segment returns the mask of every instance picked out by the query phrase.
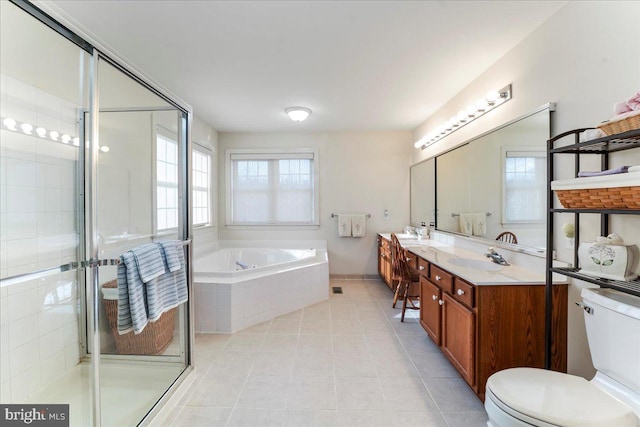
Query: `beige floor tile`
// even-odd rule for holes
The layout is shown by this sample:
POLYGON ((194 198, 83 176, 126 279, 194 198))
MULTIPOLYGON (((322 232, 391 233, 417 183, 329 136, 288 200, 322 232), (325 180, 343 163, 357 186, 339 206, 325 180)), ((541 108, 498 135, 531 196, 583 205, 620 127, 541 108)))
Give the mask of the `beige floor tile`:
POLYGON ((293 374, 294 377, 333 377, 334 373, 334 365, 333 354, 329 352, 307 353, 306 354, 296 353, 293 374))
MULTIPOLYGON (((233 412, 226 426, 229 427, 281 427, 284 415, 284 411, 280 410, 260 409, 236 408, 233 412)), ((213 426, 216 424, 209 424, 209 426, 213 426)))
POLYGON ((275 409, 284 410, 287 398, 287 388, 290 381, 290 376, 252 376, 247 381, 240 395, 236 407, 241 408, 270 409, 275 409))
POLYGON ((225 425, 230 416, 232 409, 228 408, 202 407, 183 407, 171 425, 173 427, 209 427, 215 425, 225 425))
POLYGON ((335 410, 286 410, 284 416, 283 427, 337 427, 337 414, 335 410))
POLYGON ((344 410, 379 410, 386 407, 383 394, 377 378, 336 378, 336 386, 337 408, 344 410))
POLYGON ((335 382, 333 378, 327 377, 308 377, 304 378, 293 378, 287 389, 287 410, 292 409, 336 409, 336 399, 335 382))

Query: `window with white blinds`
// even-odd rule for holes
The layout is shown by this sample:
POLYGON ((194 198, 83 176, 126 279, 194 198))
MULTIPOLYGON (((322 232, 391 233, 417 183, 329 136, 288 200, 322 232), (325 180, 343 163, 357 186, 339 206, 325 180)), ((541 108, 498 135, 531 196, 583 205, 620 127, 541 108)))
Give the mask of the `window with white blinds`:
POLYGON ((201 226, 209 224, 211 220, 210 213, 210 208, 211 168, 211 156, 201 149, 194 147, 192 153, 192 168, 193 178, 192 182, 193 202, 193 226, 201 226))
POLYGON ((317 151, 269 152, 270 151, 250 152, 243 150, 228 150, 227 155, 229 178, 228 182, 227 221, 229 225, 318 225, 317 151))
POLYGON ((503 182, 504 186, 504 196, 503 223, 537 223, 545 221, 546 199, 546 153, 542 151, 533 151, 505 151, 503 182))
POLYGON ((157 140, 156 151, 156 230, 160 231, 174 229, 178 227, 178 149, 176 139, 158 131, 156 136, 157 140))

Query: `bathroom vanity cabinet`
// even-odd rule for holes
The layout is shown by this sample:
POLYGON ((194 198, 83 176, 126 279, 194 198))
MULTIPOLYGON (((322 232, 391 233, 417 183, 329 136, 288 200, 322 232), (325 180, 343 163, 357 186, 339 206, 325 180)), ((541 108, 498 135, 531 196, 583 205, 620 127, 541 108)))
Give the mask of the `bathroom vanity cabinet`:
MULTIPOLYGON (((478 396, 484 401, 485 386, 488 376, 500 370, 516 366, 544 367, 544 317, 545 285, 475 285, 428 261, 418 257, 417 266, 421 273, 421 297, 420 324, 478 396)), ((567 285, 554 285, 555 303, 553 314, 554 334, 557 338, 552 369, 566 372, 567 285)))
POLYGON ((378 236, 378 272, 380 276, 390 289, 394 290, 392 277, 391 262, 392 258, 391 253, 391 241, 379 235, 378 236))

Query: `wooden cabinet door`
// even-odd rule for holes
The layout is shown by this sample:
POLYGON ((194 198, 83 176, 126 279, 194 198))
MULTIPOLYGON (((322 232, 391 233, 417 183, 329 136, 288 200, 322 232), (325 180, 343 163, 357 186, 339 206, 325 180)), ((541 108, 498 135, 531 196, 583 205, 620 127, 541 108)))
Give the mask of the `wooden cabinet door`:
POLYGON ((475 314, 456 301, 449 295, 443 293, 442 298, 443 303, 442 308, 442 350, 451 362, 470 385, 475 385, 475 314))
POLYGON ((441 296, 441 292, 439 288, 428 281, 425 277, 421 276, 420 281, 421 290, 420 297, 420 323, 427 333, 436 344, 440 346, 441 328, 441 308, 440 304, 441 296))

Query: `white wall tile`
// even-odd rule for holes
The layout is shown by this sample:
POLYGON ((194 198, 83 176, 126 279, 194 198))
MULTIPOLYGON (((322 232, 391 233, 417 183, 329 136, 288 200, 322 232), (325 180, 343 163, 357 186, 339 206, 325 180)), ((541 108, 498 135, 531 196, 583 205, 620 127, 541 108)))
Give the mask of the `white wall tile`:
POLYGON ((61 352, 64 348, 64 328, 59 328, 54 330, 47 334, 41 335, 39 339, 39 346, 40 356, 43 360, 49 357, 55 353, 61 352))
POLYGON ((7 178, 6 185, 10 186, 14 185, 21 186, 36 186, 38 181, 38 167, 36 163, 32 161, 28 161, 10 158, 7 161, 7 178))
POLYGON ((39 212, 37 215, 37 232, 38 236, 43 236, 57 235, 61 234, 62 224, 62 214, 59 212, 39 212))
POLYGON ((4 325, 0 326, 0 354, 8 354, 9 352, 9 325, 4 325))
POLYGON ((11 378, 14 378, 25 371, 39 365, 40 364, 39 341, 36 339, 31 341, 13 349, 12 350, 9 355, 10 371, 11 378))
POLYGON ((37 289, 30 289, 26 291, 13 294, 8 296, 8 310, 9 322, 14 322, 25 317, 37 314, 40 308, 38 298, 38 293, 37 289))
POLYGON ((38 336, 39 325, 38 322, 39 315, 36 314, 20 319, 14 322, 9 323, 9 349, 11 351, 31 341, 35 340, 38 336))
POLYGON ((36 212, 37 208, 37 191, 36 187, 31 187, 10 185, 6 187, 7 207, 7 212, 12 213, 36 212))
POLYGON ((3 378, 0 384, 0 401, 10 403, 8 402, 12 402, 11 391, 11 384, 10 380, 6 380, 5 382, 3 378))
POLYGON ((62 190, 55 188, 37 188, 37 208, 38 212, 60 212, 62 208, 62 190))
POLYGON ((64 349, 61 350, 48 356, 48 357, 41 360, 41 366, 42 386, 45 386, 57 378, 64 374, 66 370, 65 363, 65 353, 64 349))
POLYGON ((22 403, 27 401, 29 396, 39 389, 41 386, 41 372, 40 365, 37 365, 32 368, 16 376, 11 379, 11 395, 13 403, 22 403))
MULTIPOLYGON (((8 248, 7 261, 7 268, 12 268, 32 264, 36 264, 37 260, 37 239, 33 238, 23 238, 25 239, 13 240, 7 243, 8 248)), ((26 214, 22 216, 28 216, 32 214, 26 214)), ((35 213, 33 215, 35 220, 35 213)))
POLYGON ((60 188, 61 186, 62 171, 60 166, 40 163, 38 166, 38 186, 48 188, 60 188))
POLYGON ((2 236, 6 239, 24 239, 26 238, 35 237, 37 232, 37 216, 35 212, 30 212, 28 213, 7 213, 2 216, 6 218, 6 229, 2 236))

